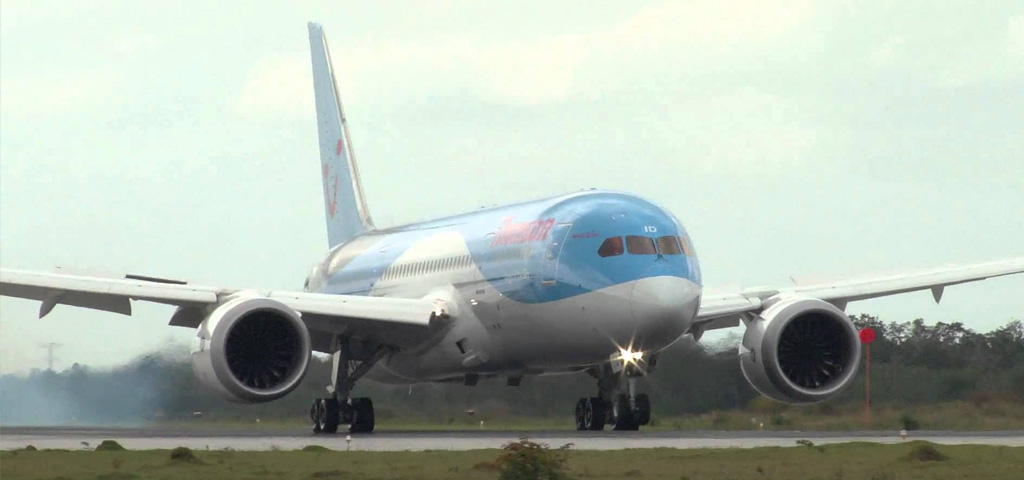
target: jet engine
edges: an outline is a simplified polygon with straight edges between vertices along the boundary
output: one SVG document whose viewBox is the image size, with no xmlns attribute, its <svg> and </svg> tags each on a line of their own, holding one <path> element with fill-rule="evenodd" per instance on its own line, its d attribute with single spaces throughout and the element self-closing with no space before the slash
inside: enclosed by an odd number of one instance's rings
<svg viewBox="0 0 1024 480">
<path fill-rule="evenodd" d="M 807 404 L 819 402 L 835 396 L 850 383 L 860 362 L 860 343 L 857 330 L 843 311 L 831 304 L 819 299 L 803 297 L 782 297 L 769 300 L 769 307 L 748 323 L 740 349 L 741 368 L 747 381 L 762 394 L 780 402 L 792 404 Z"/>
<path fill-rule="evenodd" d="M 191 355 L 191 361 L 195 375 L 207 387 L 228 400 L 241 403 L 258 403 L 271 401 L 286 395 L 297 387 L 307 371 L 311 356 L 311 344 L 308 331 L 297 312 L 278 301 L 259 296 L 241 294 L 216 307 L 198 327 L 196 346 Z"/>
</svg>

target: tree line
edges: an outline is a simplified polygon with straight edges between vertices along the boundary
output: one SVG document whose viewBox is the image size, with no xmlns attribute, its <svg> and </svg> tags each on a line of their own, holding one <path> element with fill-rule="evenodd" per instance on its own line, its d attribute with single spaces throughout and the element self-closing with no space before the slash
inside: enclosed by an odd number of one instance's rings
<svg viewBox="0 0 1024 480">
<path fill-rule="evenodd" d="M 204 418 L 239 421 L 304 418 L 312 398 L 325 396 L 331 365 L 329 357 L 317 357 L 299 388 L 281 400 L 259 405 L 237 405 L 220 399 L 200 385 L 194 377 L 183 348 L 149 354 L 113 369 L 95 369 L 77 364 L 60 372 L 35 370 L 27 376 L 9 375 L 0 376 L 0 425 L 127 423 L 187 420 L 199 411 Z M 978 333 L 960 323 L 927 324 L 922 320 L 886 323 L 871 315 L 852 316 L 857 328 L 872 327 L 878 334 L 872 346 L 871 384 L 873 403 L 906 406 L 979 398 L 1024 401 L 1024 323 L 1016 319 L 988 333 Z M 506 386 L 503 378 L 482 381 L 472 387 L 456 384 L 385 385 L 366 380 L 358 383 L 355 395 L 373 397 L 378 418 L 383 421 L 393 418 L 442 423 L 464 418 L 470 408 L 481 418 L 535 417 L 562 417 L 570 415 L 577 398 L 596 394 L 595 380 L 584 374 L 526 377 L 518 387 Z M 684 338 L 660 354 L 655 372 L 638 381 L 638 391 L 648 393 L 659 416 L 671 416 L 747 407 L 758 396 L 740 373 L 735 336 L 709 346 Z M 864 401 L 864 371 L 862 367 L 852 386 L 831 402 L 838 405 Z"/>
</svg>

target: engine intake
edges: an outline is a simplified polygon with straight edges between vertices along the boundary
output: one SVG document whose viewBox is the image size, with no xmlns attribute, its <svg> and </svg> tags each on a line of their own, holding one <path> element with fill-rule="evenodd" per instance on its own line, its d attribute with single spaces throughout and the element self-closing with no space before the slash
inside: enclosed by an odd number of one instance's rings
<svg viewBox="0 0 1024 480">
<path fill-rule="evenodd" d="M 194 373 L 202 383 L 226 399 L 242 403 L 257 403 L 271 401 L 286 395 L 297 387 L 306 373 L 311 356 L 311 345 L 308 331 L 297 312 L 277 301 L 257 296 L 240 296 L 229 300 L 215 309 L 200 325 L 197 332 L 197 344 L 191 356 Z"/>
<path fill-rule="evenodd" d="M 844 312 L 823 300 L 804 297 L 778 298 L 755 319 L 749 323 L 740 348 L 740 362 L 744 375 L 754 388 L 764 395 L 784 403 L 799 404 L 816 403 L 835 396 L 850 383 L 860 362 L 860 344 L 856 329 Z"/>
</svg>

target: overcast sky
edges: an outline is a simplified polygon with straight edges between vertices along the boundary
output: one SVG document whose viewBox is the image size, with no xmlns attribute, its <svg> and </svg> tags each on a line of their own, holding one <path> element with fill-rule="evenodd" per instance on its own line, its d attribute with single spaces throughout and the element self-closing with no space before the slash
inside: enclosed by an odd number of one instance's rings
<svg viewBox="0 0 1024 480">
<path fill-rule="evenodd" d="M 394 225 L 494 204 L 596 187 L 637 192 L 666 206 L 683 221 L 694 239 L 708 286 L 785 285 L 802 278 L 833 278 L 1024 255 L 1024 4 L 1019 1 L 850 3 L 801 1 L 575 2 L 313 2 L 256 7 L 249 3 L 59 2 L 4 0 L 0 5 L 0 255 L 3 267 L 148 274 L 223 286 L 297 289 L 326 246 L 306 20 L 320 21 L 327 32 L 368 201 L 379 227 Z M 173 309 L 136 303 L 134 318 L 59 306 L 46 319 L 36 320 L 37 302 L 0 299 L 0 371 L 7 374 L 45 366 L 43 343 L 60 342 L 56 365 L 112 365 L 171 343 L 188 343 L 194 332 L 165 326 Z M 888 321 L 960 321 L 983 332 L 1024 315 L 1024 277 L 950 287 L 938 307 L 927 292 L 851 304 L 850 313 L 873 312 Z"/>
</svg>

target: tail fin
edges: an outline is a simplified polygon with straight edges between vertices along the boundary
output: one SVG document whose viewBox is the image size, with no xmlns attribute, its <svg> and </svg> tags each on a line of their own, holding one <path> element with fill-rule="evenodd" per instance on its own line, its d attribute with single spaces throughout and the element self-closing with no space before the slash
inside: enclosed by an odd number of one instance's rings
<svg viewBox="0 0 1024 480">
<path fill-rule="evenodd" d="M 329 246 L 333 247 L 374 228 L 365 200 L 340 98 L 338 94 L 330 56 L 323 30 L 319 24 L 310 22 L 308 26 L 311 52 L 319 142 L 320 158 L 322 166 L 323 186 Z"/>
</svg>

